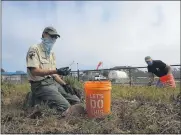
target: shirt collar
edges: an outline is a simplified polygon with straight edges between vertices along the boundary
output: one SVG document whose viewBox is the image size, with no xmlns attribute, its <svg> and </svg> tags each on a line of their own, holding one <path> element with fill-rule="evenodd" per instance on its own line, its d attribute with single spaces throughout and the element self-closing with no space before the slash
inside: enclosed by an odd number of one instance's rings
<svg viewBox="0 0 181 135">
<path fill-rule="evenodd" d="M 48 57 L 47 53 L 42 43 L 39 44 L 41 49 L 43 49 L 41 50 L 46 53 L 44 54 Z M 50 55 L 52 55 L 52 51 L 51 50 Z"/>
<path fill-rule="evenodd" d="M 40 48 L 43 50 L 41 51 L 46 51 L 42 43 L 40 43 Z"/>
</svg>

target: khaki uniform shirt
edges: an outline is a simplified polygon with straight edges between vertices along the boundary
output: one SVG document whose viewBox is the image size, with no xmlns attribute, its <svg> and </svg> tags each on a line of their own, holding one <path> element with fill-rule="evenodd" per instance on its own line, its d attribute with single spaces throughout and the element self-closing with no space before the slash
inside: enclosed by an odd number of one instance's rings
<svg viewBox="0 0 181 135">
<path fill-rule="evenodd" d="M 46 51 L 43 46 L 42 44 L 37 44 L 39 45 L 32 45 L 29 49 L 27 53 L 26 60 L 27 67 L 36 67 L 42 69 L 56 69 L 56 67 L 55 56 L 53 52 L 50 53 L 50 56 L 47 55 Z M 40 77 L 42 76 L 33 76 L 28 68 L 27 69 L 27 73 L 29 82 L 30 81 L 39 81 L 44 79 L 49 76 Z"/>
</svg>

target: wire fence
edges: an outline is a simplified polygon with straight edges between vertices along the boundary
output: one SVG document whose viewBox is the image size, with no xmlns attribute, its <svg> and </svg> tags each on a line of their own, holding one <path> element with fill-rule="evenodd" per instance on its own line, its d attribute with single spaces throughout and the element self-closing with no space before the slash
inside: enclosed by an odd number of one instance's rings
<svg viewBox="0 0 181 135">
<path fill-rule="evenodd" d="M 106 79 L 111 81 L 112 83 L 117 84 L 123 84 L 132 86 L 133 85 L 146 85 L 148 82 L 149 81 L 148 76 L 147 67 L 129 67 L 123 66 L 125 67 L 116 67 L 109 69 L 91 70 L 83 70 L 73 71 L 71 72 L 71 76 L 80 81 L 86 81 L 97 80 Z M 180 69 L 181 65 L 171 65 L 172 71 L 172 73 L 175 79 L 176 83 L 180 84 L 180 77 L 181 79 Z M 155 83 L 160 78 L 156 77 L 155 77 Z"/>
<path fill-rule="evenodd" d="M 105 80 L 103 79 L 109 80 L 114 84 L 118 84 L 131 85 L 129 86 L 136 85 L 146 85 L 148 82 L 148 76 L 147 67 L 129 67 L 123 66 L 125 67 L 116 67 L 109 69 L 91 70 L 82 70 L 72 71 L 70 75 L 70 76 L 79 81 L 86 82 L 84 81 L 101 80 Z M 26 73 L 23 75 L 11 75 L 5 76 L 3 75 L 1 76 L 2 82 L 6 82 L 16 84 L 22 84 L 26 82 L 28 82 Z M 180 70 L 181 65 L 171 65 L 172 69 L 172 72 L 175 79 L 176 83 L 180 84 L 181 76 Z M 157 78 L 156 77 L 155 82 L 159 79 Z"/>
</svg>

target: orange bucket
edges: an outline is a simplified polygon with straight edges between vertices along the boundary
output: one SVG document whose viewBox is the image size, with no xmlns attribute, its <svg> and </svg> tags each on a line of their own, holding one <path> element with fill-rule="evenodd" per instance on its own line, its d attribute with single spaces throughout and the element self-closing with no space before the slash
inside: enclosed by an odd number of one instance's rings
<svg viewBox="0 0 181 135">
<path fill-rule="evenodd" d="M 160 77 L 160 80 L 164 85 L 169 86 L 175 88 L 176 86 L 174 78 L 172 74 L 167 74 L 169 75 L 166 75 L 162 77 Z"/>
<path fill-rule="evenodd" d="M 87 81 L 86 83 L 85 81 L 84 87 L 86 99 L 86 109 L 88 116 L 88 117 L 95 118 L 101 117 L 107 115 L 111 113 L 111 88 L 112 90 L 111 82 L 109 81 Z"/>
</svg>

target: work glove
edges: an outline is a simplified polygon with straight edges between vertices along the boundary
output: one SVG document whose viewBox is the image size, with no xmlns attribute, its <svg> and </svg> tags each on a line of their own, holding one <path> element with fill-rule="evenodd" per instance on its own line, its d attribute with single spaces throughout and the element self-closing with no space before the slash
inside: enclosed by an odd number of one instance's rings
<svg viewBox="0 0 181 135">
<path fill-rule="evenodd" d="M 66 76 L 70 74 L 71 70 L 71 69 L 68 68 L 70 67 L 62 67 L 64 68 L 55 69 L 57 70 L 57 74 L 64 76 Z"/>
<path fill-rule="evenodd" d="M 63 86 L 63 87 L 67 93 L 69 93 L 73 95 L 75 95 L 80 99 L 82 99 L 82 94 L 80 89 L 74 88 L 72 87 L 68 84 L 64 85 Z"/>
<path fill-rule="evenodd" d="M 73 89 L 69 84 L 65 84 L 64 86 L 63 84 L 63 87 L 67 93 L 69 93 L 73 95 L 75 95 L 75 93 Z"/>
</svg>

